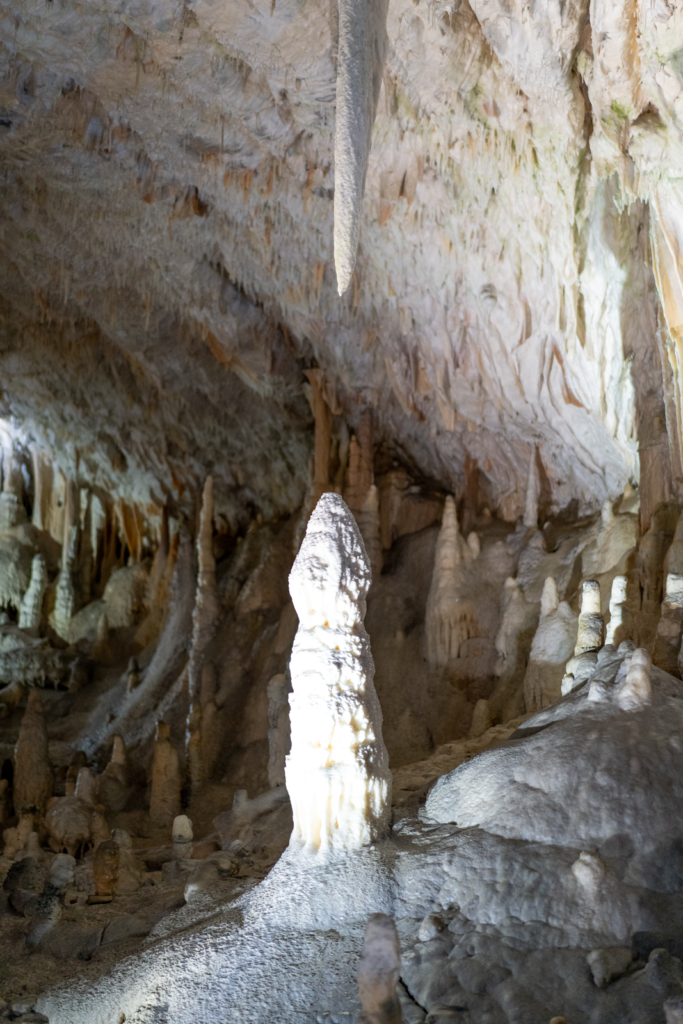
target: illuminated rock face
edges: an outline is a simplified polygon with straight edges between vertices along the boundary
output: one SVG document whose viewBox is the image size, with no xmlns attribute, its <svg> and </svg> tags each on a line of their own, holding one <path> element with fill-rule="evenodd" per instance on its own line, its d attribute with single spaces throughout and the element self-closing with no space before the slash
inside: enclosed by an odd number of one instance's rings
<svg viewBox="0 0 683 1024">
<path fill-rule="evenodd" d="M 291 751 L 286 760 L 285 778 L 292 805 L 294 823 L 291 844 L 313 852 L 328 853 L 358 848 L 373 842 L 386 830 L 390 813 L 391 783 L 387 752 L 381 734 L 382 715 L 373 682 L 374 670 L 369 638 L 364 626 L 365 600 L 371 580 L 370 566 L 357 525 L 347 506 L 337 494 L 323 494 L 311 517 L 302 546 L 290 574 L 290 593 L 300 621 L 290 662 L 293 693 L 290 697 Z"/>
</svg>

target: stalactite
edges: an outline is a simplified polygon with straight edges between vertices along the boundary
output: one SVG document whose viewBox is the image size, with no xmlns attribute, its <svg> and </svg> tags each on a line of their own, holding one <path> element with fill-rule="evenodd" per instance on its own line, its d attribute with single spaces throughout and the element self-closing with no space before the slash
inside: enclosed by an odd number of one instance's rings
<svg viewBox="0 0 683 1024">
<path fill-rule="evenodd" d="M 381 84 L 386 42 L 387 0 L 341 0 L 339 7 L 339 29 L 335 145 L 334 248 L 338 291 L 341 296 L 347 289 L 353 277 L 360 226 L 360 217 L 373 128 Z"/>
</svg>

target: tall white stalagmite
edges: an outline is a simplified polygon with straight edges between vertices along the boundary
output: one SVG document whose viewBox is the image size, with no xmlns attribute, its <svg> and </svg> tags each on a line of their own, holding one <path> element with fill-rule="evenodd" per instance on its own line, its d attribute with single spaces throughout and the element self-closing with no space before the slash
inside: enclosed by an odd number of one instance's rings
<svg viewBox="0 0 683 1024">
<path fill-rule="evenodd" d="M 380 91 L 386 46 L 386 24 L 388 0 L 339 0 L 339 31 L 336 106 L 334 222 L 334 255 L 339 295 L 345 292 L 352 280 L 358 243 L 361 211 L 373 128 Z"/>
<path fill-rule="evenodd" d="M 610 618 L 606 632 L 605 643 L 618 647 L 622 641 L 629 638 L 629 613 L 627 605 L 627 577 L 623 575 L 618 575 L 613 578 L 609 607 Z"/>
<path fill-rule="evenodd" d="M 30 584 L 22 600 L 19 612 L 19 628 L 27 630 L 35 630 L 39 628 L 41 620 L 44 597 L 48 582 L 47 570 L 42 555 L 38 554 L 33 557 Z"/>
<path fill-rule="evenodd" d="M 583 583 L 580 615 L 579 616 L 577 637 L 574 655 L 577 656 L 592 650 L 598 650 L 603 646 L 605 629 L 601 608 L 601 598 L 599 582 L 595 580 L 588 580 Z"/>
<path fill-rule="evenodd" d="M 290 696 L 291 752 L 286 759 L 285 776 L 295 822 L 290 845 L 314 852 L 328 853 L 362 847 L 376 840 L 388 827 L 391 801 L 391 775 L 381 731 L 382 714 L 374 686 L 374 665 L 364 621 L 367 593 L 371 580 L 370 565 L 356 522 L 341 497 L 333 493 L 323 494 L 310 518 L 307 531 L 289 578 L 290 592 L 300 622 L 293 647 L 290 665 L 293 692 Z"/>
<path fill-rule="evenodd" d="M 476 628 L 472 603 L 461 596 L 461 565 L 466 547 L 460 536 L 454 498 L 448 495 L 445 503 L 441 529 L 436 547 L 432 580 L 426 608 L 426 624 L 429 662 L 436 667 L 444 667 L 457 658 L 462 642 L 475 634 Z"/>
</svg>

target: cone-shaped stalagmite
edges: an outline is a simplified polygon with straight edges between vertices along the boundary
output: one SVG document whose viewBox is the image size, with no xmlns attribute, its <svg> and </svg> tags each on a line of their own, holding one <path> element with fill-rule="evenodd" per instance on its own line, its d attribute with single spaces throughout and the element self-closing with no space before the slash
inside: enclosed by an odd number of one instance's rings
<svg viewBox="0 0 683 1024">
<path fill-rule="evenodd" d="M 175 818 L 181 813 L 181 779 L 178 754 L 171 743 L 169 726 L 164 722 L 159 722 L 157 728 L 157 736 L 154 751 L 150 807 L 150 817 L 155 824 L 161 827 L 171 826 Z"/>
<path fill-rule="evenodd" d="M 330 493 L 323 495 L 311 517 L 303 543 L 290 575 L 290 591 L 300 622 L 291 657 L 291 752 L 286 760 L 285 775 L 294 818 L 292 846 L 302 846 L 311 852 L 330 852 L 358 848 L 374 841 L 388 826 L 391 801 L 391 775 L 381 730 L 382 714 L 373 681 L 374 665 L 364 624 L 367 591 L 371 581 L 370 568 L 356 522 L 340 496 Z"/>
<path fill-rule="evenodd" d="M 30 812 L 42 813 L 52 794 L 53 784 L 53 776 L 48 754 L 48 742 L 46 724 L 44 719 L 39 690 L 31 689 L 29 693 L 27 708 L 22 721 L 15 749 L 14 801 L 16 813 L 20 816 Z"/>
<path fill-rule="evenodd" d="M 449 495 L 445 503 L 441 528 L 435 552 L 432 580 L 427 603 L 426 616 L 427 644 L 430 663 L 437 667 L 444 667 L 457 658 L 462 642 L 475 634 L 474 625 L 474 612 L 471 603 L 461 597 L 461 564 L 466 547 L 460 535 L 454 499 Z"/>
</svg>

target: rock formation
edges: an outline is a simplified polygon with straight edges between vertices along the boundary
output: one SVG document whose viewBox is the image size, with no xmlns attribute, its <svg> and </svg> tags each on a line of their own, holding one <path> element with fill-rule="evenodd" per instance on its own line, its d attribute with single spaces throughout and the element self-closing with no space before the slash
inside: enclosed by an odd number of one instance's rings
<svg viewBox="0 0 683 1024">
<path fill-rule="evenodd" d="M 154 750 L 150 804 L 150 816 L 153 822 L 160 827 L 170 827 L 181 811 L 181 778 L 178 754 L 170 740 L 170 728 L 165 722 L 159 722 Z"/>
<path fill-rule="evenodd" d="M 29 586 L 24 595 L 19 611 L 19 628 L 34 632 L 39 629 L 42 617 L 44 597 L 48 582 L 47 572 L 43 556 L 37 553 L 33 559 Z"/>
<path fill-rule="evenodd" d="M 540 621 L 532 643 L 529 660 L 524 681 L 524 689 L 526 708 L 528 712 L 540 711 L 560 697 L 562 680 L 565 673 L 565 666 L 574 649 L 577 632 L 577 619 L 566 601 L 559 602 L 555 580 L 549 576 L 545 581 L 541 602 Z"/>
<path fill-rule="evenodd" d="M 30 813 L 42 814 L 52 794 L 53 788 L 53 774 L 48 752 L 47 730 L 39 691 L 33 688 L 29 693 L 27 706 L 23 717 L 15 750 L 14 791 L 14 804 L 16 812 L 20 816 Z"/>
<path fill-rule="evenodd" d="M 185 815 L 181 814 L 174 819 L 172 826 L 172 835 L 173 855 L 176 860 L 189 860 L 192 855 L 192 848 L 193 832 L 191 820 Z"/>
<path fill-rule="evenodd" d="M 370 565 L 355 520 L 339 495 L 327 494 L 320 499 L 309 521 L 305 537 L 290 575 L 290 591 L 300 622 L 289 663 L 293 689 L 290 697 L 291 751 L 286 760 L 285 776 L 294 818 L 291 845 L 313 853 L 330 854 L 368 845 L 384 833 L 389 824 L 391 784 L 387 753 L 381 734 L 382 715 L 373 684 L 374 666 L 364 622 L 367 592 L 371 581 Z"/>
<path fill-rule="evenodd" d="M 463 542 L 459 533 L 455 503 L 450 495 L 445 502 L 442 524 L 435 552 L 433 576 L 427 606 L 427 643 L 430 663 L 438 667 L 446 666 L 458 657 L 462 642 L 477 634 L 472 602 L 461 592 L 460 567 L 463 557 Z"/>
<path fill-rule="evenodd" d="M 374 123 L 381 86 L 385 50 L 387 45 L 386 32 L 387 0 L 372 0 L 368 3 L 359 3 L 355 0 L 342 0 L 339 7 L 336 101 L 334 225 L 334 256 L 338 293 L 342 296 L 350 285 L 353 275 L 360 230 L 360 218 Z"/>
<path fill-rule="evenodd" d="M 600 649 L 604 642 L 604 621 L 601 609 L 601 598 L 599 582 L 590 579 L 582 584 L 581 608 L 578 621 L 578 631 L 573 655 L 578 656 L 588 652 Z"/>
<path fill-rule="evenodd" d="M 114 735 L 110 761 L 102 774 L 98 776 L 96 789 L 98 802 L 102 804 L 107 812 L 115 813 L 123 810 L 129 798 L 129 792 L 126 749 L 122 736 Z"/>
</svg>

